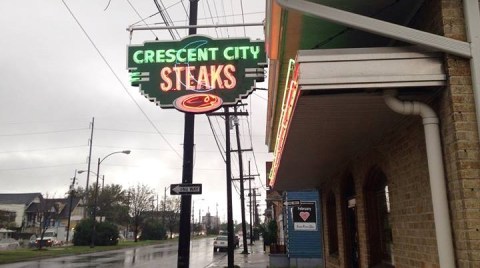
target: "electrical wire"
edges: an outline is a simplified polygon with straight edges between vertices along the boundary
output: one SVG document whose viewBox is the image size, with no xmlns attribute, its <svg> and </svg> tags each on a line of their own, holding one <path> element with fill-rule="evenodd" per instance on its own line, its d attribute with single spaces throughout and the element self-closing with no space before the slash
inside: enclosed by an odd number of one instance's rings
<svg viewBox="0 0 480 268">
<path fill-rule="evenodd" d="M 189 13 L 186 8 L 183 2 L 183 0 L 180 1 L 182 5 L 186 15 L 187 19 L 188 21 L 189 19 Z"/>
<path fill-rule="evenodd" d="M 25 170 L 35 169 L 52 168 L 69 166 L 73 166 L 82 165 L 85 163 L 67 163 L 69 164 L 64 164 L 45 166 L 28 167 L 18 168 L 10 168 L 0 169 L 0 171 L 10 171 Z"/>
<path fill-rule="evenodd" d="M 242 23 L 245 24 L 245 19 L 243 5 L 243 0 L 240 0 L 241 9 L 242 17 Z M 246 33 L 246 28 L 247 27 L 243 26 L 244 31 L 244 35 L 245 37 L 247 36 Z"/>
<path fill-rule="evenodd" d="M 46 151 L 59 150 L 68 149 L 79 148 L 83 148 L 87 146 L 88 145 L 76 145 L 74 146 L 56 147 L 43 148 L 37 149 L 18 150 L 12 151 L 0 151 L 0 154 L 19 153 L 27 152 Z"/>
<path fill-rule="evenodd" d="M 259 170 L 255 153 L 255 150 L 253 150 L 253 141 L 251 133 L 250 135 L 250 139 L 252 147 L 252 154 L 254 159 L 254 163 L 256 168 L 257 174 L 261 175 L 260 174 Z M 260 183 L 261 183 L 263 189 L 266 190 L 266 188 L 262 180 L 263 179 L 260 179 Z M 247 120 L 248 129 L 249 127 L 249 132 L 252 133 L 252 131 L 250 127 L 250 125 Z"/>
<path fill-rule="evenodd" d="M 228 16 L 231 17 L 234 25 L 235 23 L 235 18 L 233 6 L 233 0 L 230 0 L 231 13 L 232 11 L 231 15 Z M 235 29 L 234 27 L 235 37 L 237 34 L 236 27 Z"/>
<path fill-rule="evenodd" d="M 217 8 L 216 1 L 215 0 L 211 0 L 213 1 L 214 11 L 216 16 L 220 15 L 219 14 Z M 221 34 L 223 37 L 223 33 L 221 29 Z"/>
<path fill-rule="evenodd" d="M 141 112 L 150 124 L 162 138 L 167 144 L 177 155 L 181 160 L 182 157 L 180 153 L 176 151 L 174 147 L 168 141 L 141 107 L 135 100 L 114 70 L 110 64 L 96 45 L 91 38 L 82 25 L 76 17 L 65 1 L 66 0 L 62 0 L 65 6 L 82 31 L 90 42 L 113 75 L 130 98 Z"/>
<path fill-rule="evenodd" d="M 214 139 L 216 143 L 218 149 L 221 155 L 221 156 L 225 163 L 226 163 L 226 159 L 224 155 L 222 154 L 225 152 L 223 148 L 219 142 L 211 121 L 209 116 L 207 116 L 208 121 L 213 134 Z"/>
<path fill-rule="evenodd" d="M 20 136 L 37 135 L 51 134 L 56 133 L 63 133 L 68 132 L 79 131 L 88 130 L 88 128 L 81 128 L 77 129 L 73 129 L 59 130 L 50 131 L 32 132 L 22 133 L 4 134 L 0 134 L 1 137 Z"/>
<path fill-rule="evenodd" d="M 226 16 L 225 5 L 225 1 L 221 1 L 222 5 L 222 10 L 224 15 L 225 14 Z M 226 28 L 227 36 L 229 39 L 230 37 L 229 29 L 228 27 Z M 224 23 L 227 24 L 227 21 L 225 16 L 224 19 Z"/>
<path fill-rule="evenodd" d="M 166 26 L 174 26 L 173 21 L 172 23 L 171 18 L 168 13 L 168 12 L 165 8 L 162 1 L 160 0 L 160 4 L 158 1 L 159 0 L 154 0 L 154 2 Z M 176 29 L 168 29 L 169 32 L 173 40 L 176 40 L 177 38 L 178 37 L 174 34 L 174 30 L 175 32 L 178 36 L 179 39 L 180 37 L 180 35 Z"/>
<path fill-rule="evenodd" d="M 209 2 L 209 0 L 206 0 L 207 6 L 208 6 L 208 10 L 210 14 L 210 17 L 212 21 L 212 24 L 215 24 L 215 22 L 214 22 L 212 13 L 211 8 Z M 219 37 L 218 32 L 216 27 L 215 30 L 217 38 Z"/>
<path fill-rule="evenodd" d="M 149 27 L 149 26 L 142 17 L 137 10 L 130 1 L 131 0 L 126 0 L 137 15 L 142 21 L 145 25 L 145 26 Z M 158 37 L 152 29 L 149 29 L 154 36 L 158 39 Z M 68 7 L 67 5 L 67 7 L 72 15 L 73 16 L 74 16 L 73 14 Z M 66 5 L 65 1 L 63 0 L 62 0 L 64 3 Z M 82 29 L 84 28 L 82 27 L 81 27 Z M 75 20 L 77 20 L 76 18 Z"/>
</svg>

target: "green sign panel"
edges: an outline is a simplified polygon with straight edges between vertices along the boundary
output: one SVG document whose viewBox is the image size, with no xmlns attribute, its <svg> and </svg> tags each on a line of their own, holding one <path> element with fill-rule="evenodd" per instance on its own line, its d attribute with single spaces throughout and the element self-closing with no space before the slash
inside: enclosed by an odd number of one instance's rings
<svg viewBox="0 0 480 268">
<path fill-rule="evenodd" d="M 142 45 L 128 46 L 128 69 L 131 73 L 131 86 L 139 86 L 141 91 L 146 97 L 155 102 L 162 108 L 176 108 L 185 112 L 202 113 L 216 109 L 222 105 L 235 104 L 241 99 L 246 97 L 253 91 L 255 80 L 263 79 L 266 60 L 264 41 L 251 41 L 247 39 L 212 39 L 206 36 L 194 35 L 179 41 L 158 41 L 146 42 Z"/>
</svg>

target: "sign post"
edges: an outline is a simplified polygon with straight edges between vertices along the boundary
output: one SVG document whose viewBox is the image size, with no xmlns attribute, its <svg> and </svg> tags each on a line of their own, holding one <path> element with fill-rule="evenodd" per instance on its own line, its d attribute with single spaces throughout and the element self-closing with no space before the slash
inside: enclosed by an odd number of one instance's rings
<svg viewBox="0 0 480 268">
<path fill-rule="evenodd" d="M 189 194 L 187 195 L 196 194 L 202 194 L 202 184 L 171 184 L 170 189 L 170 194 L 173 195 L 182 195 Z"/>
</svg>

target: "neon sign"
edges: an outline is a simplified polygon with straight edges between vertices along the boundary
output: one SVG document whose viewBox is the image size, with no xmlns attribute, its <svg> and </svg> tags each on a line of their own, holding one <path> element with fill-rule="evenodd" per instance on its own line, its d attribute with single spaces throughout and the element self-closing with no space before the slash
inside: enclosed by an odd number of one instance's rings
<svg viewBox="0 0 480 268">
<path fill-rule="evenodd" d="M 273 186 L 275 182 L 278 170 L 282 156 L 286 139 L 289 129 L 298 98 L 300 95 L 298 84 L 299 69 L 294 60 L 290 58 L 288 69 L 282 105 L 282 110 L 278 127 L 277 133 L 277 137 L 274 152 L 274 158 L 270 172 L 269 177 L 269 186 Z M 290 73 L 293 69 L 293 74 Z"/>
<path fill-rule="evenodd" d="M 266 58 L 263 41 L 251 41 L 247 39 L 213 39 L 204 36 L 194 35 L 179 41 L 169 41 L 165 42 L 155 41 L 128 47 L 128 60 L 127 67 L 131 74 L 131 86 L 139 86 L 143 95 L 163 108 L 175 108 L 184 112 L 203 113 L 215 110 L 224 105 L 235 105 L 239 100 L 248 96 L 253 90 L 255 80 L 259 77 L 263 78 L 263 68 L 258 68 L 266 63 Z"/>
</svg>

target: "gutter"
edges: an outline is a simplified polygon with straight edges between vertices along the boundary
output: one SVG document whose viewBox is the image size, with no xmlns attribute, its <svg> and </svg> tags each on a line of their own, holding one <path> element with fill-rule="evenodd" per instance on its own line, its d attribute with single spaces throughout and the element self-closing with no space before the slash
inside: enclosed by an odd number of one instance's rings
<svg viewBox="0 0 480 268">
<path fill-rule="evenodd" d="M 437 245 L 440 267 L 451 268 L 455 267 L 455 258 L 449 213 L 448 198 L 447 194 L 442 154 L 442 150 L 440 138 L 439 120 L 433 109 L 423 103 L 418 102 L 402 101 L 395 98 L 396 90 L 386 90 L 383 95 L 385 102 L 389 108 L 398 113 L 405 115 L 420 115 L 423 121 L 427 153 L 428 167 L 430 182 Z"/>
</svg>

